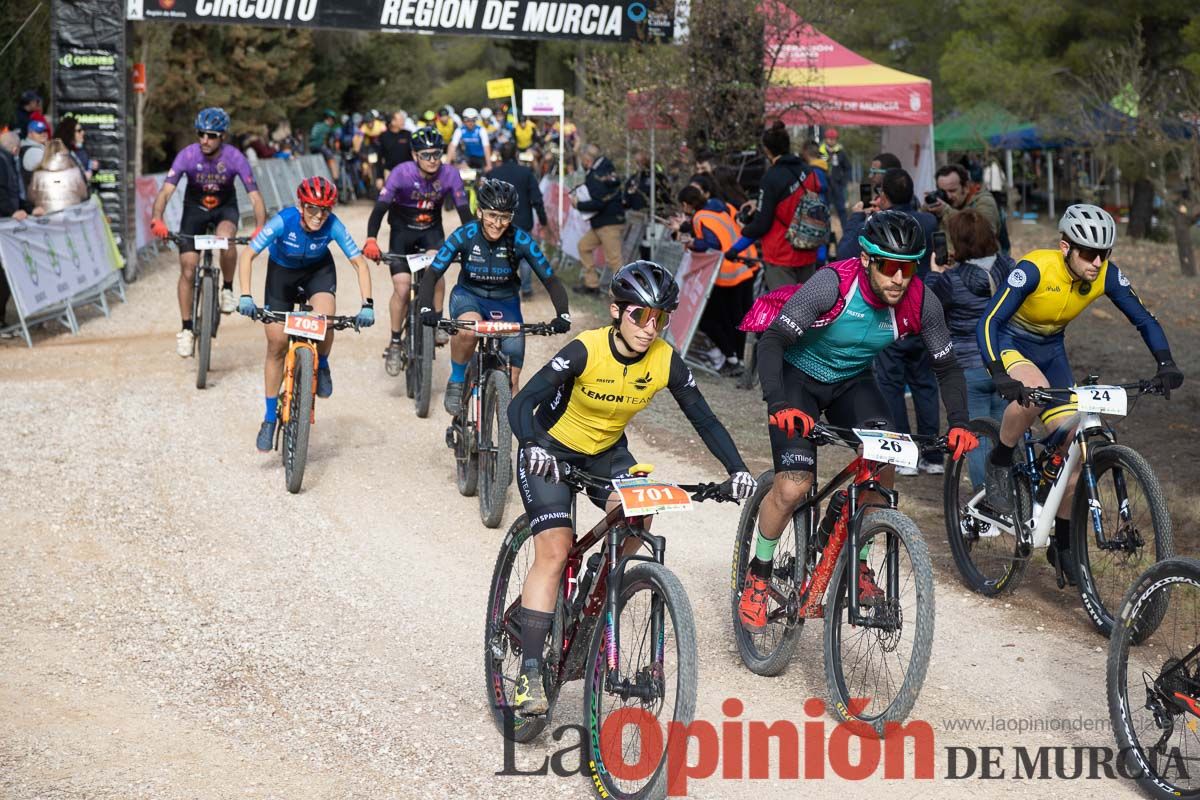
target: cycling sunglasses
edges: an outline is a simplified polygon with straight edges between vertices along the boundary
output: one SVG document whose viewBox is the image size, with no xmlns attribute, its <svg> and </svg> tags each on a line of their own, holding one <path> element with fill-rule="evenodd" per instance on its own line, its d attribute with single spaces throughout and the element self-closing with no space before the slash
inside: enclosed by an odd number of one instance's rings
<svg viewBox="0 0 1200 800">
<path fill-rule="evenodd" d="M 1102 263 L 1108 260 L 1111 253 L 1111 249 L 1096 249 L 1075 245 L 1074 249 L 1085 262 L 1093 265 L 1098 257 Z"/>
<path fill-rule="evenodd" d="M 416 158 L 421 161 L 432 162 L 440 160 L 442 155 L 442 152 L 438 150 L 432 150 L 428 151 L 424 151 L 416 153 Z"/>
<path fill-rule="evenodd" d="M 488 210 L 481 211 L 482 220 L 498 225 L 506 225 L 511 223 L 514 217 L 513 213 Z"/>
<path fill-rule="evenodd" d="M 914 261 L 907 261 L 888 259 L 873 259 L 873 262 L 877 267 L 881 274 L 891 279 L 898 272 L 902 273 L 903 278 L 910 278 L 916 273 L 917 263 Z"/>
<path fill-rule="evenodd" d="M 626 307 L 626 313 L 630 320 L 639 327 L 644 328 L 653 322 L 655 329 L 659 331 L 665 330 L 669 324 L 671 316 L 671 312 L 665 310 L 633 305 Z"/>
<path fill-rule="evenodd" d="M 314 216 L 326 216 L 331 213 L 332 209 L 328 207 L 319 206 L 307 203 L 303 203 L 302 208 L 305 213 Z"/>
<path fill-rule="evenodd" d="M 222 138 L 222 134 L 218 132 L 203 131 L 199 131 L 197 134 L 198 138 L 202 140 L 207 139 L 214 139 L 218 140 Z"/>
</svg>

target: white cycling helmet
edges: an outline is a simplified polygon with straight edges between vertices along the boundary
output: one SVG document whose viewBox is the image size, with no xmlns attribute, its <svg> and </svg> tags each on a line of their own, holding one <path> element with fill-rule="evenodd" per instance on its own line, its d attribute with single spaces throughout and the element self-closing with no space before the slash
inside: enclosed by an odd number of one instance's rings
<svg viewBox="0 0 1200 800">
<path fill-rule="evenodd" d="M 1093 204 L 1076 204 L 1068 207 L 1059 222 L 1058 229 L 1068 241 L 1076 245 L 1097 250 L 1111 250 L 1115 242 L 1116 234 L 1116 226 L 1113 217 L 1103 209 Z"/>
<path fill-rule="evenodd" d="M 480 116 L 485 120 L 489 120 L 493 118 L 493 113 L 491 109 L 487 107 L 485 107 L 480 110 Z"/>
<path fill-rule="evenodd" d="M 461 116 L 463 120 L 477 119 L 480 113 L 474 108 L 469 107 L 464 109 Z"/>
</svg>

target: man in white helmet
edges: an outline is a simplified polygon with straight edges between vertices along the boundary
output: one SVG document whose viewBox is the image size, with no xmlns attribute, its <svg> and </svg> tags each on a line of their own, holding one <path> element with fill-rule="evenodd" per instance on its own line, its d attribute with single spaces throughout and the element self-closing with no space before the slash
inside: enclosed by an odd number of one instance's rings
<svg viewBox="0 0 1200 800">
<path fill-rule="evenodd" d="M 1070 403 L 1045 408 L 1033 407 L 1029 401 L 1030 390 L 1043 387 L 1066 388 L 1076 385 L 1064 346 L 1064 328 L 1099 296 L 1106 295 L 1138 330 L 1155 360 L 1157 380 L 1168 393 L 1182 384 L 1184 376 L 1173 360 L 1165 333 L 1153 315 L 1146 309 L 1125 275 L 1109 258 L 1116 239 L 1116 225 L 1110 214 L 1094 204 L 1070 205 L 1059 223 L 1060 241 L 1057 248 L 1031 251 L 1016 265 L 1005 284 L 996 291 L 977 328 L 981 354 L 993 377 L 996 391 L 1010 403 L 1002 420 L 999 442 L 989 456 L 986 503 L 1004 515 L 1012 511 L 1012 484 L 1010 476 L 1014 448 L 1038 415 L 1050 431 L 1068 422 L 1078 405 Z M 1066 577 L 1074 583 L 1074 559 L 1070 554 L 1069 524 L 1076 474 L 1067 488 L 1057 514 L 1054 545 L 1046 554 L 1053 564 L 1061 560 Z"/>
<path fill-rule="evenodd" d="M 470 168 L 481 170 L 487 170 L 491 157 L 491 150 L 487 133 L 479 123 L 479 114 L 475 108 L 465 108 L 462 114 L 463 125 L 455 130 L 451 142 L 449 151 L 450 163 L 456 163 L 460 158 L 460 150 Z"/>
</svg>

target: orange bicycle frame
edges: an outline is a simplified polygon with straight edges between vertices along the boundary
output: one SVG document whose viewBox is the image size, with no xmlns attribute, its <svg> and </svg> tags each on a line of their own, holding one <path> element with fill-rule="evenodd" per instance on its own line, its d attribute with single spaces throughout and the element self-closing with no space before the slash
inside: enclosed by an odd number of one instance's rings
<svg viewBox="0 0 1200 800">
<path fill-rule="evenodd" d="M 315 398 L 317 387 L 317 375 L 318 353 L 315 345 L 312 341 L 296 338 L 291 338 L 288 351 L 285 360 L 284 376 L 280 395 L 282 407 L 281 416 L 283 424 L 287 424 L 290 420 L 291 405 L 295 378 L 295 369 L 296 351 L 301 348 L 310 350 L 314 367 L 312 377 L 312 385 L 311 390 Z M 313 403 L 309 424 L 315 424 L 315 403 Z"/>
</svg>

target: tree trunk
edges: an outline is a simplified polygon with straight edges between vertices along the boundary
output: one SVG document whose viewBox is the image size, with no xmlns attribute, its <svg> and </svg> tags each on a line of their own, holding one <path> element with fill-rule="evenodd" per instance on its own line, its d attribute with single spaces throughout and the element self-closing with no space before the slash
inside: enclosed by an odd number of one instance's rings
<svg viewBox="0 0 1200 800">
<path fill-rule="evenodd" d="M 1128 232 L 1129 238 L 1140 239 L 1147 238 L 1150 234 L 1154 195 L 1154 183 L 1147 178 L 1140 178 L 1133 183 L 1133 193 L 1130 205 Z"/>
<path fill-rule="evenodd" d="M 1191 229 L 1194 219 L 1184 202 L 1180 201 L 1179 205 L 1172 209 L 1172 215 L 1174 219 L 1174 229 L 1181 274 L 1187 277 L 1196 277 L 1197 270 L 1194 247 L 1191 236 Z"/>
</svg>

